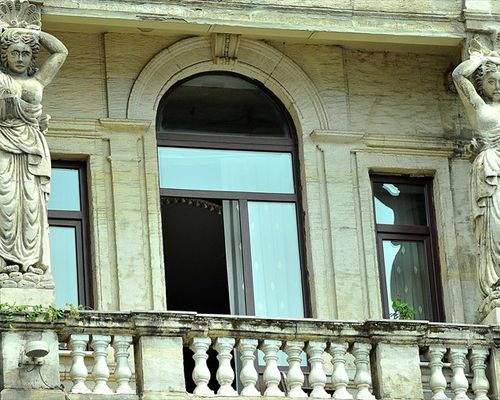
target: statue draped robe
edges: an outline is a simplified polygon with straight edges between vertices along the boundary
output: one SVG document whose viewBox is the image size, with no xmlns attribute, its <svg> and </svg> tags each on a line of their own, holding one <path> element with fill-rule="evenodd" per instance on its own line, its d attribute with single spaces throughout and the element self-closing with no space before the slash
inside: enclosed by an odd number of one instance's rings
<svg viewBox="0 0 500 400">
<path fill-rule="evenodd" d="M 484 146 L 473 162 L 471 177 L 471 189 L 474 230 L 479 246 L 478 274 L 481 291 L 486 298 L 499 284 L 500 252 L 500 120 L 498 125 L 481 132 L 481 137 L 484 142 Z"/>
<path fill-rule="evenodd" d="M 50 155 L 44 134 L 38 125 L 42 112 L 42 106 L 28 103 L 21 98 L 22 88 L 13 78 L 0 72 L 0 256 L 9 264 L 18 264 L 22 273 L 32 266 L 45 270 L 49 266 L 47 204 L 50 191 Z"/>
</svg>

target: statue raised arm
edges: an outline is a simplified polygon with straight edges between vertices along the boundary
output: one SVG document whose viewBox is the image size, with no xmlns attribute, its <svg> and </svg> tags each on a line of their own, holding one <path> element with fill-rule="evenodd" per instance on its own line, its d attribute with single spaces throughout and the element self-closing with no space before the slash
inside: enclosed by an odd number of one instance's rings
<svg viewBox="0 0 500 400">
<path fill-rule="evenodd" d="M 485 51 L 481 53 L 475 51 L 470 54 L 470 58 L 457 66 L 453 73 L 453 78 L 470 124 L 474 131 L 474 137 L 473 142 L 478 153 L 473 162 L 470 181 L 474 231 L 478 244 L 478 259 L 477 264 L 480 289 L 484 297 L 488 297 L 494 292 L 499 293 L 500 279 L 500 58 L 496 51 Z"/>
</svg>

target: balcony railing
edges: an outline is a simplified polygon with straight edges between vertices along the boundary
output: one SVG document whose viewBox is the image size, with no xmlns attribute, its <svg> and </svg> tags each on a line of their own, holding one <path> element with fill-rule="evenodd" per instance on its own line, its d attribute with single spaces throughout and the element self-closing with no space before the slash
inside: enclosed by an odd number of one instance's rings
<svg viewBox="0 0 500 400">
<path fill-rule="evenodd" d="M 164 312 L 115 313 L 84 312 L 77 318 L 69 318 L 53 324 L 23 321 L 20 315 L 11 323 L 15 331 L 55 331 L 60 344 L 59 367 L 61 378 L 70 397 L 88 394 L 138 396 L 168 394 L 180 399 L 202 396 L 254 398 L 262 395 L 295 398 L 332 398 L 345 400 L 451 398 L 460 400 L 498 398 L 498 368 L 500 361 L 497 352 L 500 335 L 499 328 L 477 325 L 461 325 L 408 321 L 339 321 L 272 319 L 238 316 L 219 316 Z"/>
</svg>

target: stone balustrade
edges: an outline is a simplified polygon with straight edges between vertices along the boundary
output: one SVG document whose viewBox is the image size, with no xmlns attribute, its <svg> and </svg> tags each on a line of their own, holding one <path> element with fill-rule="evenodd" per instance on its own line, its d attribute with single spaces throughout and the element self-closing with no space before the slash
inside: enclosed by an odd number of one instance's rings
<svg viewBox="0 0 500 400">
<path fill-rule="evenodd" d="M 69 396 L 121 395 L 125 398 L 155 398 L 230 397 L 255 398 L 265 396 L 296 398 L 332 398 L 341 400 L 408 399 L 458 400 L 498 398 L 500 383 L 498 378 L 500 329 L 486 326 L 441 324 L 418 321 L 368 321 L 364 322 L 274 319 L 247 317 L 198 315 L 193 313 L 111 313 L 83 312 L 76 320 L 72 318 L 53 324 L 15 320 L 12 325 L 19 331 L 55 331 L 61 344 L 60 364 L 66 364 L 65 385 Z"/>
</svg>

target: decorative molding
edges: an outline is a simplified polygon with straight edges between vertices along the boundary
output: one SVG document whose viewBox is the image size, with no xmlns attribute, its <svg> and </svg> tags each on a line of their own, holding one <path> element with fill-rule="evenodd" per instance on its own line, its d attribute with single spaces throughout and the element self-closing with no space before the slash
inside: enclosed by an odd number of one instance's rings
<svg viewBox="0 0 500 400">
<path fill-rule="evenodd" d="M 152 122 L 151 120 L 131 119 L 120 119 L 102 118 L 98 120 L 100 126 L 107 131 L 117 132 L 136 133 L 143 133 L 147 132 Z"/>
<path fill-rule="evenodd" d="M 195 37 L 182 40 L 161 51 L 144 67 L 134 84 L 129 98 L 127 116 L 132 119 L 147 119 L 154 120 L 156 107 L 164 93 L 173 85 L 180 80 L 197 73 L 212 71 L 229 71 L 242 74 L 259 81 L 275 94 L 290 112 L 295 121 L 298 131 L 309 132 L 313 129 L 329 129 L 330 121 L 322 103 L 317 89 L 311 80 L 300 67 L 282 53 L 270 46 L 262 42 L 240 38 L 238 61 L 235 65 L 213 64 L 210 37 Z"/>
<path fill-rule="evenodd" d="M 69 132 L 76 133 L 74 132 L 85 134 L 87 137 L 87 133 L 96 135 L 97 131 L 97 126 L 98 120 L 84 119 L 68 119 L 54 118 L 50 120 L 47 136 L 66 136 Z"/>
<path fill-rule="evenodd" d="M 0 29 L 11 28 L 25 28 L 35 30 L 41 30 L 41 13 L 39 4 L 32 4 L 27 0 L 3 0 L 0 4 Z"/>
<path fill-rule="evenodd" d="M 222 206 L 207 200 L 201 199 L 192 198 L 184 197 L 167 197 L 161 197 L 161 205 L 178 204 L 185 204 L 197 208 L 202 208 L 207 210 L 210 212 L 220 215 L 222 215 Z"/>
<path fill-rule="evenodd" d="M 213 63 L 218 64 L 235 65 L 237 61 L 237 57 L 240 40 L 240 35 L 236 34 L 220 33 L 212 34 L 211 44 Z"/>
<path fill-rule="evenodd" d="M 310 135 L 311 139 L 316 143 L 359 144 L 360 147 L 371 148 L 400 153 L 405 152 L 426 154 L 431 153 L 435 155 L 468 159 L 468 156 L 463 149 L 468 145 L 468 140 L 448 139 L 440 137 L 414 135 L 386 135 L 370 133 L 351 131 L 319 130 L 314 130 Z"/>
<path fill-rule="evenodd" d="M 329 142 L 343 144 L 348 144 L 357 142 L 362 143 L 362 141 L 365 136 L 364 132 L 347 131 L 325 130 L 313 130 L 310 135 L 311 139 L 317 142 Z"/>
</svg>

